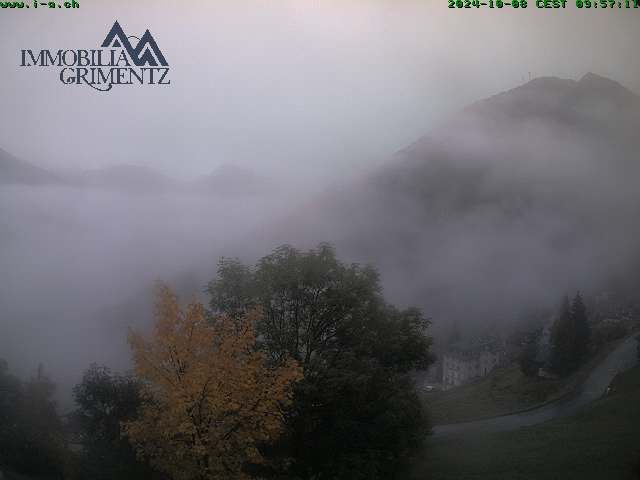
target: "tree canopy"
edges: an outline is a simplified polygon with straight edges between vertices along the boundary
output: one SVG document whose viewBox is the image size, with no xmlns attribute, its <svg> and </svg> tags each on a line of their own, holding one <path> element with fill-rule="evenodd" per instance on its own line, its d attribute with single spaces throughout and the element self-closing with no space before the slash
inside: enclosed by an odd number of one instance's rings
<svg viewBox="0 0 640 480">
<path fill-rule="evenodd" d="M 126 480 L 141 480 L 153 477 L 153 472 L 145 463 L 137 461 L 135 452 L 124 435 L 123 423 L 135 419 L 142 404 L 142 382 L 131 375 L 122 375 L 111 372 L 109 368 L 93 364 L 83 375 L 82 381 L 74 387 L 73 393 L 77 408 L 72 417 L 73 421 L 79 428 L 83 450 L 76 468 L 78 477 L 99 480 L 109 480 L 115 478 Z"/>
<path fill-rule="evenodd" d="M 245 479 L 247 465 L 263 463 L 260 446 L 276 439 L 282 431 L 283 417 L 282 410 L 290 401 L 290 386 L 301 378 L 302 373 L 295 360 L 285 358 L 278 366 L 268 366 L 264 353 L 255 349 L 256 340 L 253 325 L 259 319 L 260 311 L 252 311 L 234 320 L 221 315 L 208 323 L 203 305 L 194 302 L 182 310 L 176 297 L 168 287 L 160 285 L 156 309 L 156 322 L 150 340 L 133 331 L 130 336 L 136 373 L 145 383 L 147 397 L 137 418 L 126 423 L 126 433 L 141 455 L 149 460 L 156 468 L 169 474 L 176 480 Z"/>
<path fill-rule="evenodd" d="M 54 399 L 55 385 L 45 373 L 43 366 L 39 366 L 35 375 L 29 380 L 24 382 L 9 373 L 7 363 L 0 358 L 0 465 L 6 465 L 21 473 L 37 475 L 44 474 L 61 475 L 63 470 L 63 454 L 64 446 L 61 420 L 57 413 Z"/>
<path fill-rule="evenodd" d="M 306 478 L 389 478 L 395 471 L 401 458 L 417 447 L 428 430 L 425 413 L 407 374 L 414 369 L 425 369 L 432 363 L 431 340 L 427 333 L 429 322 L 417 308 L 400 310 L 384 302 L 377 272 L 371 267 L 345 264 L 338 260 L 332 247 L 323 243 L 315 249 L 303 252 L 287 245 L 279 247 L 249 268 L 236 259 L 221 259 L 218 266 L 218 276 L 208 284 L 211 315 L 224 313 L 234 318 L 255 307 L 262 308 L 263 315 L 255 320 L 260 348 L 276 366 L 285 358 L 295 358 L 304 367 L 304 379 L 296 385 L 294 403 L 287 416 L 288 444 L 281 447 L 293 458 L 288 474 Z"/>
</svg>

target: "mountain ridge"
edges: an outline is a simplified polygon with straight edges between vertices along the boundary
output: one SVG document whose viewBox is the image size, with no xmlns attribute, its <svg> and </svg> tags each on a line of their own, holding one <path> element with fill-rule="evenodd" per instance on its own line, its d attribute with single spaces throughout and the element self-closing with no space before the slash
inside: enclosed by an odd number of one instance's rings
<svg viewBox="0 0 640 480">
<path fill-rule="evenodd" d="M 396 154 L 384 166 L 362 180 L 336 191 L 290 218 L 277 229 L 271 244 L 287 242 L 307 248 L 322 240 L 333 240 L 340 252 L 353 261 L 378 265 L 390 299 L 399 304 L 417 304 L 442 321 L 468 321 L 469 312 L 480 324 L 516 315 L 519 308 L 553 304 L 565 291 L 597 289 L 622 278 L 627 283 L 634 268 L 640 265 L 640 250 L 631 240 L 640 230 L 634 219 L 640 216 L 640 165 L 636 157 L 640 144 L 630 119 L 640 118 L 638 96 L 609 79 L 588 73 L 578 81 L 553 78 L 534 79 L 526 84 L 470 105 Z"/>
<path fill-rule="evenodd" d="M 61 185 L 82 188 L 96 188 L 115 191 L 149 193 L 179 193 L 179 192 L 234 196 L 243 195 L 264 195 L 272 193 L 277 190 L 272 179 L 261 175 L 249 169 L 232 164 L 222 164 L 209 173 L 190 180 L 183 181 L 172 178 L 149 166 L 127 163 L 118 164 L 96 169 L 63 171 L 55 172 L 39 167 L 18 158 L 0 149 L 0 185 L 26 185 L 30 186 L 53 185 Z"/>
<path fill-rule="evenodd" d="M 62 182 L 62 178 L 46 169 L 37 166 L 17 158 L 4 150 L 0 148 L 0 184 L 23 184 L 35 186 L 38 185 L 57 184 Z"/>
</svg>

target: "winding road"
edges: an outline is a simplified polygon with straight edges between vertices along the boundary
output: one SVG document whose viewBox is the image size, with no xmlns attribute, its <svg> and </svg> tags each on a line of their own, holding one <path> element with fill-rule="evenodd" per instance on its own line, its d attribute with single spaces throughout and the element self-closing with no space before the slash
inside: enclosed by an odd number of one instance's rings
<svg viewBox="0 0 640 480">
<path fill-rule="evenodd" d="M 574 395 L 528 411 L 468 422 L 435 426 L 431 438 L 436 439 L 446 438 L 455 436 L 506 431 L 537 424 L 553 419 L 568 416 L 575 413 L 582 407 L 603 396 L 614 377 L 619 373 L 637 364 L 636 341 L 634 335 L 624 341 L 618 346 L 597 366 L 593 370 Z"/>
</svg>

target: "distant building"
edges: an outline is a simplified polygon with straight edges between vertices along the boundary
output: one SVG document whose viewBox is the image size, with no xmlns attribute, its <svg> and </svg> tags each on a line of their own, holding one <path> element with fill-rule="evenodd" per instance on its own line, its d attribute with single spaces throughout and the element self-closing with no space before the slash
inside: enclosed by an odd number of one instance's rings
<svg viewBox="0 0 640 480">
<path fill-rule="evenodd" d="M 447 389 L 462 385 L 476 378 L 479 378 L 487 375 L 504 362 L 504 343 L 499 339 L 491 337 L 481 339 L 471 342 L 457 342 L 449 347 L 449 350 L 444 354 L 442 362 L 442 380 L 443 388 Z"/>
</svg>

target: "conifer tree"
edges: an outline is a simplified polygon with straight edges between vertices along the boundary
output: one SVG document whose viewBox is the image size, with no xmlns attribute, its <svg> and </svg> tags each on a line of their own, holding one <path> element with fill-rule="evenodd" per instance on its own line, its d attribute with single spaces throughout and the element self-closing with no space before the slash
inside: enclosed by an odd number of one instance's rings
<svg viewBox="0 0 640 480">
<path fill-rule="evenodd" d="M 588 321 L 587 311 L 580 292 L 577 292 L 572 302 L 571 312 L 573 324 L 575 331 L 574 360 L 577 367 L 584 361 L 587 356 L 590 337 L 590 329 Z"/>
<path fill-rule="evenodd" d="M 554 324 L 552 334 L 552 369 L 560 375 L 564 375 L 576 369 L 583 363 L 587 356 L 590 337 L 590 330 L 586 308 L 580 292 L 578 291 L 570 304 L 568 296 L 564 297 L 560 313 Z"/>
<path fill-rule="evenodd" d="M 554 323 L 552 330 L 552 352 L 551 367 L 553 371 L 561 375 L 568 373 L 571 370 L 573 361 L 574 329 L 572 323 L 571 307 L 568 296 L 565 295 L 560 310 L 560 312 Z"/>
</svg>

